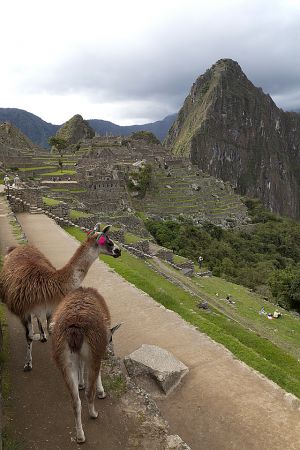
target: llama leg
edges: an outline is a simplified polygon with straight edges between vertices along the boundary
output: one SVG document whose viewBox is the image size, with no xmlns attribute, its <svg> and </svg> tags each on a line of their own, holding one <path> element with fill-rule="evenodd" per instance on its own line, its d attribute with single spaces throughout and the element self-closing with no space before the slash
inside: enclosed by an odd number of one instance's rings
<svg viewBox="0 0 300 450">
<path fill-rule="evenodd" d="M 106 394 L 103 387 L 101 376 L 101 365 L 99 371 L 99 372 L 97 380 L 97 397 L 100 399 L 104 399 L 106 396 Z"/>
<path fill-rule="evenodd" d="M 73 411 L 74 411 L 76 431 L 76 439 L 79 444 L 85 442 L 85 437 L 84 432 L 82 427 L 81 412 L 81 401 L 79 396 L 78 385 L 78 364 L 74 361 L 72 361 L 71 364 L 67 365 L 64 370 L 64 375 L 67 386 L 69 391 L 71 395 Z"/>
<path fill-rule="evenodd" d="M 80 357 L 79 362 L 78 380 L 78 386 L 79 390 L 83 390 L 85 388 L 84 375 L 84 362 Z"/>
<path fill-rule="evenodd" d="M 47 342 L 47 338 L 41 321 L 39 317 L 37 315 L 37 320 L 38 326 L 40 333 L 40 342 Z"/>
<path fill-rule="evenodd" d="M 24 371 L 31 371 L 32 369 L 32 350 L 33 330 L 31 316 L 28 316 L 26 319 L 22 320 L 22 322 L 25 328 L 27 345 L 26 360 L 25 359 Z"/>
<path fill-rule="evenodd" d="M 31 315 L 30 314 L 30 319 L 28 323 L 29 336 L 33 341 L 34 333 L 33 320 L 33 316 Z"/>
<path fill-rule="evenodd" d="M 49 312 L 47 312 L 46 315 L 47 324 L 47 328 L 48 334 L 51 334 L 52 333 L 52 329 L 50 325 L 51 324 L 52 314 Z"/>
<path fill-rule="evenodd" d="M 86 398 L 87 398 L 89 414 L 91 418 L 96 418 L 98 417 L 98 413 L 95 408 L 94 403 L 96 391 L 96 387 L 97 379 L 99 372 L 99 367 L 95 368 L 96 367 L 90 367 L 88 371 L 88 384 L 86 390 Z"/>
</svg>

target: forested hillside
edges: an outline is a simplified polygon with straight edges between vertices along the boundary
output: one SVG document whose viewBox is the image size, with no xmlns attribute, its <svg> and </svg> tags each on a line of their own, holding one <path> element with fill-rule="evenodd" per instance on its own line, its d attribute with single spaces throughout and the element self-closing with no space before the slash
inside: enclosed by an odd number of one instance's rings
<svg viewBox="0 0 300 450">
<path fill-rule="evenodd" d="M 300 310 L 300 224 L 290 219 L 279 217 L 265 210 L 257 200 L 245 200 L 252 219 L 252 224 L 237 229 L 225 230 L 209 223 L 199 226 L 183 220 L 179 221 L 158 221 L 147 219 L 146 226 L 159 244 L 171 249 L 178 254 L 192 259 L 196 262 L 199 255 L 204 257 L 204 266 L 211 270 L 214 275 L 223 277 L 228 280 L 249 287 L 274 300 L 284 307 Z"/>
</svg>

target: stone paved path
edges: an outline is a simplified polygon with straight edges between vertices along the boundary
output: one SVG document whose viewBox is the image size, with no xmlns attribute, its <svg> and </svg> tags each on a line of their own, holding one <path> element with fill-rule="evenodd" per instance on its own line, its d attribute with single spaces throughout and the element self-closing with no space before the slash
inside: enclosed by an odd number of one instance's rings
<svg viewBox="0 0 300 450">
<path fill-rule="evenodd" d="M 300 410 L 288 403 L 282 390 L 234 358 L 230 352 L 212 341 L 206 336 L 188 326 L 178 315 L 161 307 L 147 295 L 143 293 L 117 275 L 102 262 L 96 260 L 84 281 L 84 285 L 96 287 L 106 298 L 112 313 L 113 321 L 124 321 L 124 324 L 116 335 L 115 348 L 119 356 L 125 356 L 137 348 L 143 343 L 158 345 L 172 352 L 190 368 L 190 372 L 185 378 L 181 387 L 160 403 L 160 407 L 175 433 L 179 434 L 194 450 L 203 449 L 231 449 L 266 449 L 300 449 Z M 30 243 L 35 245 L 58 267 L 63 266 L 79 244 L 47 217 L 43 215 L 20 214 L 18 218 Z"/>
<path fill-rule="evenodd" d="M 84 282 L 84 286 L 95 286 L 105 297 L 111 310 L 114 323 L 121 320 L 125 322 L 116 335 L 115 342 L 115 349 L 119 356 L 125 356 L 144 343 L 158 345 L 172 352 L 189 367 L 190 371 L 179 388 L 164 400 L 158 401 L 161 411 L 170 424 L 174 433 L 178 433 L 194 450 L 249 450 L 267 450 L 300 449 L 300 411 L 286 401 L 282 390 L 238 361 L 225 349 L 189 326 L 174 313 L 162 308 L 148 296 L 125 281 L 100 261 L 95 261 Z M 37 450 L 68 449 L 72 446 L 61 444 L 61 430 L 67 426 L 72 430 L 72 418 L 66 417 L 66 411 L 70 414 L 66 393 L 49 360 L 49 366 L 38 366 L 45 345 L 37 343 L 34 348 L 33 361 L 39 371 L 41 381 L 39 386 L 28 384 L 28 396 L 38 396 L 38 401 L 32 401 L 32 406 L 26 402 L 20 404 L 19 419 L 23 418 L 22 429 L 26 440 L 34 431 L 35 423 L 31 416 L 32 408 L 40 424 L 45 418 L 45 423 L 40 445 L 29 447 Z M 79 244 L 47 217 L 43 215 L 19 214 L 18 218 L 30 243 L 35 245 L 58 267 L 64 266 Z M 14 363 L 19 386 L 19 396 L 29 380 L 23 380 L 24 375 L 21 370 L 23 359 Z M 109 450 L 121 448 L 118 439 L 109 447 L 100 447 L 99 436 L 92 434 L 96 445 L 84 447 Z M 110 426 L 109 421 L 96 423 L 99 435 Z M 50 439 L 53 432 L 56 440 L 48 445 L 44 439 Z M 58 386 L 49 393 L 47 388 L 53 385 L 53 379 Z M 16 352 L 19 345 L 16 340 L 14 346 Z M 0 227 L 0 241 L 3 234 Z"/>
</svg>

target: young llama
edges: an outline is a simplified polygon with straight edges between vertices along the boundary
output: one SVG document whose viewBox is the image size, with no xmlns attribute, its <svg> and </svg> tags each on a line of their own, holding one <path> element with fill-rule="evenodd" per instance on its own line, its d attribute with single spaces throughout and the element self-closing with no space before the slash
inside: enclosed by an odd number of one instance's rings
<svg viewBox="0 0 300 450">
<path fill-rule="evenodd" d="M 112 333 L 119 328 L 120 324 L 110 329 L 110 313 L 103 297 L 94 288 L 80 288 L 68 294 L 62 301 L 55 312 L 51 326 L 52 332 L 52 349 L 54 360 L 61 371 L 71 396 L 75 418 L 77 443 L 85 443 L 85 435 L 82 427 L 81 410 L 81 403 L 78 390 L 84 388 L 84 365 L 86 365 L 87 373 L 86 395 L 90 417 L 95 419 L 99 416 L 94 405 L 95 394 L 102 399 L 106 396 L 103 388 L 100 369 L 102 360 L 105 354 L 107 346 L 112 340 Z"/>
<path fill-rule="evenodd" d="M 47 339 L 40 320 L 41 314 L 46 314 L 48 331 L 52 313 L 64 296 L 69 292 L 74 290 L 80 286 L 90 267 L 100 253 L 117 257 L 121 256 L 121 251 L 109 237 L 109 225 L 101 231 L 98 223 L 84 242 L 80 246 L 67 264 L 58 271 L 37 248 L 29 245 L 10 248 L 4 260 L 3 270 L 0 274 L 0 298 L 7 306 L 10 311 L 19 317 L 25 329 L 27 344 L 27 350 L 24 371 L 30 371 L 32 367 L 32 342 L 33 338 L 32 315 L 36 315 L 40 332 L 40 340 L 44 343 Z"/>
</svg>

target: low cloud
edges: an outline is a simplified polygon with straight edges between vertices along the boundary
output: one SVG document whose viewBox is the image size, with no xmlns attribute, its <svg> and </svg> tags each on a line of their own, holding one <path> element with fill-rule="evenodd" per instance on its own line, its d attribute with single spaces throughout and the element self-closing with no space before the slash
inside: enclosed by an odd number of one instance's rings
<svg viewBox="0 0 300 450">
<path fill-rule="evenodd" d="M 237 60 L 250 80 L 272 96 L 282 109 L 300 108 L 300 61 L 298 57 L 300 37 L 300 6 L 294 1 L 258 1 L 248 2 L 240 0 L 207 2 L 187 0 L 183 6 L 181 1 L 165 2 L 142 2 L 146 8 L 142 9 L 139 2 L 134 2 L 134 8 L 122 6 L 123 19 L 109 16 L 110 10 L 98 22 L 91 16 L 87 22 L 84 12 L 81 22 L 79 16 L 72 29 L 66 21 L 63 33 L 54 29 L 45 46 L 48 54 L 39 59 L 37 47 L 28 53 L 29 59 L 22 59 L 22 71 L 14 62 L 14 70 L 20 74 L 16 79 L 15 89 L 19 96 L 43 96 L 61 98 L 60 105 L 72 97 L 83 104 L 89 118 L 96 113 L 103 113 L 102 119 L 106 119 L 105 110 L 112 121 L 157 120 L 179 109 L 196 78 L 220 58 L 230 58 Z M 99 2 L 91 2 L 100 13 Z"/>
</svg>

